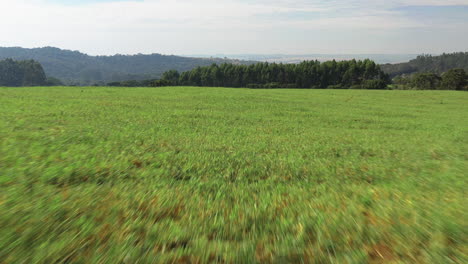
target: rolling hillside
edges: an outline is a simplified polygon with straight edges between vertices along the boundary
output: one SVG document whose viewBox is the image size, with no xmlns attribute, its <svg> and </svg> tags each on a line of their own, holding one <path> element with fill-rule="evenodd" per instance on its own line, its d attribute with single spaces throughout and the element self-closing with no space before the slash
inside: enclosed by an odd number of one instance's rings
<svg viewBox="0 0 468 264">
<path fill-rule="evenodd" d="M 138 80 L 155 78 L 159 78 L 163 72 L 173 69 L 180 71 L 185 71 L 190 70 L 198 66 L 206 66 L 216 63 L 222 63 L 227 62 L 237 64 L 245 63 L 250 64 L 246 61 L 211 58 L 197 58 L 151 54 L 100 56 L 92 56 L 76 51 L 65 50 L 51 47 L 28 49 L 17 47 L 0 47 L 0 59 L 11 58 L 17 60 L 25 60 L 34 59 L 42 64 L 47 75 L 58 78 L 70 84 L 90 84 L 94 83 L 134 79 Z"/>
<path fill-rule="evenodd" d="M 385 64 L 380 67 L 391 77 L 395 77 L 399 75 L 426 72 L 430 72 L 438 74 L 441 74 L 451 69 L 456 68 L 461 68 L 466 70 L 464 71 L 468 71 L 468 52 L 456 52 L 458 53 L 443 54 L 438 56 L 426 55 L 421 55 L 416 58 L 405 63 L 391 64 Z"/>
</svg>

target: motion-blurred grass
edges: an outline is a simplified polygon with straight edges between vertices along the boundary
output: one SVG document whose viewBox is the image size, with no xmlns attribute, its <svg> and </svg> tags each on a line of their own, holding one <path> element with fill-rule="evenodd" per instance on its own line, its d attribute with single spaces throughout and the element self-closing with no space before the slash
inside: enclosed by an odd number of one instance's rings
<svg viewBox="0 0 468 264">
<path fill-rule="evenodd" d="M 440 91 L 281 90 L 259 90 L 181 87 L 177 88 L 57 88 L 0 88 L 0 263 L 378 263 L 466 263 L 467 245 L 466 184 L 468 165 L 468 93 Z"/>
</svg>

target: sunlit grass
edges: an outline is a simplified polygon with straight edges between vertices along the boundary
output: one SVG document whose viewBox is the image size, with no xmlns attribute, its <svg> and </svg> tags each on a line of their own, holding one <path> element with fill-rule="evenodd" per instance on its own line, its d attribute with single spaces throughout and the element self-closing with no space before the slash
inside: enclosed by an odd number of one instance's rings
<svg viewBox="0 0 468 264">
<path fill-rule="evenodd" d="M 0 263 L 204 263 L 208 262 L 247 263 L 464 263 L 467 250 L 466 182 L 468 167 L 468 94 L 463 92 L 427 91 L 295 90 L 261 90 L 181 87 L 161 88 L 0 88 Z"/>
</svg>

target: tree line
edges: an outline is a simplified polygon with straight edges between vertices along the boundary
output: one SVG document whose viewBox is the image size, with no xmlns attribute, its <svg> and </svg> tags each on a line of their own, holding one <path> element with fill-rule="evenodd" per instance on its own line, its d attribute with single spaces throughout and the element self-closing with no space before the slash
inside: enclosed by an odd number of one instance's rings
<svg viewBox="0 0 468 264">
<path fill-rule="evenodd" d="M 350 88 L 359 89 L 385 89 L 390 82 L 389 76 L 383 72 L 377 64 L 369 59 L 361 61 L 352 60 L 336 62 L 335 60 L 326 62 L 312 61 L 307 61 L 297 64 L 257 63 L 250 65 L 237 65 L 224 63 L 220 65 L 215 64 L 205 67 L 197 67 L 189 71 L 181 73 L 175 70 L 171 70 L 164 73 L 161 79 L 157 80 L 117 82 L 109 83 L 112 86 L 174 86 L 178 85 L 191 86 L 226 87 L 267 88 L 321 88 L 344 89 Z"/>
<path fill-rule="evenodd" d="M 468 91 L 468 75 L 464 69 L 451 69 L 446 72 L 440 75 L 435 73 L 427 72 L 419 73 L 408 75 L 399 76 L 393 79 L 394 88 L 399 89 L 405 89 L 428 90 L 463 90 Z"/>
<path fill-rule="evenodd" d="M 23 86 L 38 86 L 47 84 L 47 79 L 41 64 L 33 60 L 15 61 L 11 59 L 6 59 L 4 60 L 0 60 L 0 86 L 8 86 L 12 87 Z"/>
<path fill-rule="evenodd" d="M 370 60 L 356 61 L 337 61 L 322 62 L 316 61 L 305 61 L 299 64 L 258 63 L 250 65 L 240 65 L 225 63 L 202 67 L 197 67 L 192 70 L 180 73 L 174 70 L 164 72 L 161 79 L 150 79 L 141 81 L 133 80 L 108 83 L 109 86 L 144 87 L 176 86 L 180 85 L 191 86 L 265 88 L 304 88 L 359 89 L 397 89 L 468 90 L 468 75 L 463 68 L 451 69 L 441 74 L 426 72 L 398 76 L 391 80 L 381 67 Z M 47 78 L 40 63 L 33 60 L 15 61 L 11 59 L 0 60 L 0 86 L 33 86 L 62 85 L 60 80 L 53 78 Z M 391 82 L 394 85 L 388 86 Z"/>
</svg>

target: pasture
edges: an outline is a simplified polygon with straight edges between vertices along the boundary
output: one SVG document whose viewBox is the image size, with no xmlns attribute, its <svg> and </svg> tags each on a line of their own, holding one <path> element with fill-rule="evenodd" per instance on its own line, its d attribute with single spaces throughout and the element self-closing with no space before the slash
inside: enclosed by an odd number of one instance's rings
<svg viewBox="0 0 468 264">
<path fill-rule="evenodd" d="M 186 87 L 151 88 L 57 87 L 0 88 L 0 263 L 467 263 L 467 242 L 466 185 L 468 166 L 468 93 L 448 91 L 292 90 L 266 90 Z"/>
</svg>

